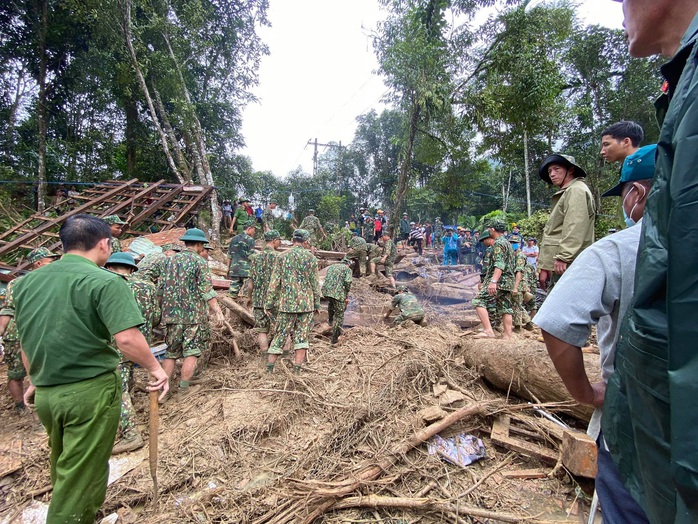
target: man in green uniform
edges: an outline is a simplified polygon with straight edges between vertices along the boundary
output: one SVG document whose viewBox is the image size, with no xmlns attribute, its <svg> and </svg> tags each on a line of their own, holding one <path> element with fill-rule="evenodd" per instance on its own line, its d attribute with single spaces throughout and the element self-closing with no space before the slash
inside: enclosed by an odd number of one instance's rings
<svg viewBox="0 0 698 524">
<path fill-rule="evenodd" d="M 24 398 L 35 393 L 36 411 L 49 436 L 52 496 L 46 520 L 47 524 L 81 523 L 92 524 L 106 493 L 109 460 L 119 420 L 121 383 L 116 369 L 119 361 L 118 351 L 111 345 L 113 339 L 125 356 L 148 370 L 152 378 L 148 390 L 169 391 L 167 376 L 154 357 L 138 327 L 144 321 L 126 282 L 119 276 L 100 268 L 111 254 L 111 232 L 108 224 L 99 218 L 78 214 L 66 220 L 59 231 L 65 255 L 60 260 L 27 275 L 14 287 L 15 317 L 32 385 Z"/>
<path fill-rule="evenodd" d="M 355 232 L 352 232 L 352 236 L 348 244 L 349 250 L 345 257 L 354 261 L 353 270 L 353 276 L 358 277 L 362 277 L 362 267 L 367 266 L 365 270 L 366 274 L 370 271 L 370 267 L 368 267 L 367 258 L 367 242 Z"/>
<path fill-rule="evenodd" d="M 185 243 L 185 250 L 167 259 L 163 276 L 162 297 L 162 321 L 166 326 L 166 342 L 168 346 L 163 366 L 168 376 L 172 376 L 177 358 L 183 358 L 180 380 L 180 389 L 188 388 L 198 359 L 207 348 L 210 339 L 209 312 L 218 323 L 222 323 L 224 318 L 216 299 L 217 295 L 211 284 L 211 275 L 208 265 L 201 255 L 208 240 L 203 231 L 197 228 L 191 228 L 179 239 Z"/>
<path fill-rule="evenodd" d="M 105 265 L 107 269 L 122 276 L 128 284 L 145 321 L 139 328 L 150 347 L 152 340 L 152 329 L 160 323 L 161 309 L 157 297 L 155 285 L 149 280 L 136 278 L 133 274 L 138 270 L 131 253 L 113 253 Z M 142 447 L 144 443 L 137 424 L 131 397 L 133 378 L 133 362 L 125 358 L 121 353 L 120 363 L 118 368 L 121 379 L 122 392 L 121 409 L 121 415 L 117 440 L 112 451 L 113 455 L 138 449 Z"/>
<path fill-rule="evenodd" d="M 254 213 L 249 213 L 247 209 L 251 209 L 250 200 L 246 198 L 242 198 L 239 203 L 233 215 L 233 219 L 229 231 L 230 235 L 237 234 L 235 235 L 242 233 L 245 227 L 249 221 L 253 220 L 254 216 Z"/>
<path fill-rule="evenodd" d="M 443 223 L 439 217 L 437 217 L 434 222 L 434 238 L 433 245 L 434 249 L 440 248 L 442 245 L 442 238 L 444 235 L 444 227 Z"/>
<path fill-rule="evenodd" d="M 156 289 L 160 289 L 160 283 L 164 270 L 167 258 L 182 250 L 182 245 L 175 243 L 169 243 L 161 246 L 163 252 L 150 253 L 138 262 L 138 277 L 142 280 L 148 280 L 154 284 Z"/>
<path fill-rule="evenodd" d="M 395 295 L 388 310 L 385 315 L 386 320 L 392 314 L 393 310 L 400 309 L 400 315 L 395 318 L 394 324 L 398 325 L 410 320 L 417 324 L 424 325 L 424 318 L 425 314 L 423 309 L 415 295 L 409 293 L 407 286 L 401 285 L 396 288 Z"/>
<path fill-rule="evenodd" d="M 309 242 L 312 247 L 316 245 L 320 235 L 322 235 L 322 239 L 327 238 L 319 219 L 315 215 L 315 209 L 309 209 L 308 214 L 302 221 L 299 228 L 308 231 L 310 235 L 310 240 Z"/>
<path fill-rule="evenodd" d="M 487 309 L 491 325 L 495 327 L 501 323 L 501 319 L 497 313 L 496 302 L 496 297 L 487 293 L 486 288 L 493 275 L 494 267 L 492 259 L 492 254 L 494 239 L 490 237 L 489 231 L 485 230 L 482 235 L 477 232 L 478 245 L 484 246 L 484 251 L 482 265 L 480 269 L 480 282 L 478 285 L 479 294 L 471 302 L 473 306 L 481 305 Z"/>
<path fill-rule="evenodd" d="M 376 265 L 380 263 L 384 265 L 385 269 L 385 274 L 391 283 L 391 287 L 395 288 L 395 281 L 393 275 L 393 268 L 395 260 L 397 256 L 397 250 L 395 245 L 388 232 L 386 230 L 381 237 L 383 244 L 380 256 L 371 259 L 371 272 L 376 275 L 377 275 Z"/>
<path fill-rule="evenodd" d="M 263 212 L 262 216 L 262 220 L 265 232 L 275 229 L 275 218 L 273 210 L 277 208 L 277 203 L 275 200 L 271 200 L 269 204 Z"/>
<path fill-rule="evenodd" d="M 530 317 L 524 305 L 524 294 L 531 295 L 527 276 L 526 267 L 531 265 L 526 262 L 526 255 L 523 254 L 519 246 L 521 245 L 520 236 L 517 239 L 518 231 L 509 235 L 508 240 L 515 254 L 515 268 L 514 272 L 515 276 L 514 285 L 512 291 L 512 298 L 513 318 L 512 316 L 513 327 L 518 329 L 525 327 L 532 329 Z"/>
<path fill-rule="evenodd" d="M 377 244 L 371 243 L 366 243 L 367 248 L 366 271 L 366 276 L 370 276 L 372 273 L 371 265 L 371 261 L 375 258 L 380 258 L 382 247 Z"/>
<path fill-rule="evenodd" d="M 328 299 L 328 321 L 332 327 L 332 336 L 331 343 L 336 344 L 341 333 L 344 320 L 344 312 L 348 303 L 348 296 L 352 282 L 351 259 L 344 257 L 339 264 L 334 264 L 329 267 L 321 290 L 323 296 Z"/>
<path fill-rule="evenodd" d="M 249 281 L 251 285 L 252 303 L 258 342 L 261 352 L 266 353 L 269 346 L 268 335 L 271 325 L 271 319 L 264 310 L 264 304 L 273 270 L 278 256 L 276 252 L 281 244 L 279 231 L 272 229 L 264 233 L 266 244 L 262 252 L 251 254 L 249 262 Z"/>
<path fill-rule="evenodd" d="M 485 331 L 473 338 L 494 338 L 494 333 L 490 321 L 487 306 L 487 298 L 485 294 L 495 297 L 497 312 L 501 317 L 504 330 L 504 339 L 510 339 L 512 335 L 512 320 L 513 310 L 511 293 L 514 287 L 514 272 L 516 265 L 514 252 L 504 234 L 506 227 L 502 220 L 493 220 L 487 226 L 490 238 L 494 239 L 492 246 L 492 256 L 491 263 L 494 268 L 491 279 L 472 302 Z"/>
<path fill-rule="evenodd" d="M 255 242 L 253 238 L 256 230 L 255 221 L 249 221 L 245 223 L 243 231 L 231 240 L 228 250 L 228 255 L 230 258 L 228 277 L 231 281 L 229 291 L 230 297 L 237 298 L 249 276 L 249 257 L 254 250 Z"/>
<path fill-rule="evenodd" d="M 320 310 L 320 296 L 317 260 L 309 250 L 310 232 L 298 228 L 292 235 L 293 247 L 279 256 L 273 269 L 264 308 L 269 317 L 272 311 L 277 311 L 277 323 L 276 334 L 268 351 L 267 371 L 272 373 L 277 359 L 283 352 L 282 347 L 289 336 L 292 336 L 294 344 L 294 370 L 299 372 L 309 346 L 309 337 L 313 322 L 313 313 Z"/>
<path fill-rule="evenodd" d="M 110 225 L 112 237 L 111 242 L 112 252 L 114 253 L 122 251 L 121 245 L 119 240 L 123 234 L 123 227 L 128 223 L 121 220 L 118 215 L 110 215 L 102 219 Z"/>
<path fill-rule="evenodd" d="M 367 244 L 374 244 L 375 237 L 374 224 L 374 219 L 368 215 L 364 217 L 363 223 L 363 227 L 362 231 L 363 237 Z"/>
<path fill-rule="evenodd" d="M 13 319 L 14 313 L 13 286 L 23 277 L 19 277 L 12 281 L 8 285 L 4 302 L 0 311 L 0 336 L 2 336 L 5 349 L 5 362 L 7 366 L 8 388 L 11 397 L 15 403 L 15 409 L 19 414 L 25 410 L 24 396 L 24 379 L 27 373 L 21 357 L 21 349 L 16 324 Z M 60 256 L 51 252 L 45 246 L 32 250 L 25 259 L 32 264 L 31 269 L 34 270 L 54 262 Z"/>
</svg>

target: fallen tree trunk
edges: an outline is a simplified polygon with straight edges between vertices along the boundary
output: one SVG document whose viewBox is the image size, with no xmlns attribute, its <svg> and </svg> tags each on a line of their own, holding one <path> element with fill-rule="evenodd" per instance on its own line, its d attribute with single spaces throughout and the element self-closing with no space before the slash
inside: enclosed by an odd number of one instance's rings
<svg viewBox="0 0 698 524">
<path fill-rule="evenodd" d="M 334 505 L 332 509 L 341 509 L 363 507 L 376 508 L 402 508 L 417 509 L 441 511 L 451 513 L 455 515 L 462 516 L 466 515 L 476 517 L 496 520 L 502 522 L 512 522 L 514 523 L 523 521 L 524 517 L 517 516 L 512 514 L 495 512 L 461 504 L 453 504 L 441 500 L 426 498 L 389 497 L 371 494 L 366 496 L 349 497 L 340 501 Z"/>
<path fill-rule="evenodd" d="M 241 318 L 246 323 L 251 326 L 255 325 L 254 317 L 252 313 L 248 310 L 242 306 L 238 304 L 233 300 L 227 297 L 218 295 L 218 301 Z"/>
<path fill-rule="evenodd" d="M 505 392 L 510 392 L 518 396 L 534 402 L 571 402 L 570 408 L 564 408 L 573 416 L 581 421 L 588 422 L 593 411 L 593 407 L 577 404 L 569 394 L 550 360 L 543 344 L 538 342 L 527 340 L 490 340 L 464 341 L 464 359 L 466 365 L 475 369 L 491 385 Z M 599 382 L 601 378 L 599 356 L 591 354 L 583 354 L 586 371 L 591 382 Z"/>
</svg>

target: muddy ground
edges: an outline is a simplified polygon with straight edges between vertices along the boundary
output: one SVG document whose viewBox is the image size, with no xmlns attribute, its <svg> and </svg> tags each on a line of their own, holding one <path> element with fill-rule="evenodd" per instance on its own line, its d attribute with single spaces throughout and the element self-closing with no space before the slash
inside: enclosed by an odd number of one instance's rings
<svg viewBox="0 0 698 524">
<path fill-rule="evenodd" d="M 491 442 L 493 420 L 505 414 L 521 425 L 516 434 L 535 448 L 557 453 L 557 442 L 525 401 L 488 386 L 474 367 L 465 365 L 466 356 L 479 342 L 467 334 L 478 329 L 469 303 L 477 278 L 462 270 L 451 275 L 429 269 L 431 262 L 409 256 L 399 264 L 398 276 L 423 297 L 428 313 L 428 326 L 395 327 L 380 318 L 392 295 L 380 291 L 381 281 L 370 283 L 365 279 L 355 281 L 346 323 L 348 327 L 339 344 L 333 347 L 319 325 L 313 334 L 307 367 L 301 375 L 292 373 L 290 361 L 283 359 L 273 375 L 264 373 L 264 356 L 259 353 L 252 330 L 233 314 L 226 312 L 239 335 L 242 359 L 233 359 L 228 334 L 216 333 L 209 361 L 198 384 L 185 393 L 177 392 L 160 409 L 158 482 L 160 498 L 156 509 L 146 449 L 116 457 L 126 473 L 109 486 L 101 517 L 111 515 L 109 522 L 168 523 L 202 522 L 229 523 L 317 523 L 558 522 L 585 522 L 594 481 L 573 477 L 561 465 Z M 33 414 L 15 415 L 6 390 L 3 365 L 0 441 L 0 522 L 22 522 L 22 511 L 50 501 L 47 439 Z M 470 405 L 473 413 L 438 432 L 443 438 L 467 432 L 484 441 L 487 457 L 464 468 L 428 453 L 426 444 L 413 441 L 433 421 L 462 411 Z M 133 397 L 143 435 L 148 438 L 147 396 L 143 389 L 146 374 L 137 369 L 137 386 Z M 537 333 L 523 332 L 507 345 L 525 353 L 544 355 Z M 563 407 L 546 406 L 550 412 L 558 411 L 566 422 L 582 427 L 584 423 L 565 416 Z M 438 414 L 424 415 L 427 407 Z"/>
</svg>

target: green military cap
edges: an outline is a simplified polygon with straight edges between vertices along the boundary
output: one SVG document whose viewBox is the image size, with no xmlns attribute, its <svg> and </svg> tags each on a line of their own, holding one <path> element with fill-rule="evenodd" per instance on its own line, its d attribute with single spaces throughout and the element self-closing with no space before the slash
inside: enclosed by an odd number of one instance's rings
<svg viewBox="0 0 698 524">
<path fill-rule="evenodd" d="M 396 289 L 395 293 L 406 292 L 408 291 L 408 287 L 406 285 L 402 284 L 396 287 Z"/>
<path fill-rule="evenodd" d="M 275 199 L 271 199 L 270 202 L 270 204 L 277 204 L 278 206 L 278 201 Z"/>
<path fill-rule="evenodd" d="M 293 240 L 308 241 L 310 238 L 310 232 L 304 229 L 296 229 L 293 233 Z"/>
<path fill-rule="evenodd" d="M 315 209 L 308 209 L 308 213 L 315 213 Z"/>
<path fill-rule="evenodd" d="M 486 229 L 480 234 L 479 241 L 481 242 L 486 239 L 491 237 L 490 233 L 488 229 Z"/>
<path fill-rule="evenodd" d="M 254 227 L 255 228 L 257 227 L 257 223 L 253 220 L 249 220 L 243 224 L 243 229 L 247 230 L 246 229 Z"/>
<path fill-rule="evenodd" d="M 247 202 L 249 203 L 250 201 L 248 198 L 244 197 L 243 197 L 239 199 L 239 203 L 241 204 Z"/>
<path fill-rule="evenodd" d="M 110 225 L 116 224 L 123 225 L 127 224 L 127 222 L 122 221 L 119 217 L 118 215 L 110 215 L 105 217 L 102 219 Z"/>
<path fill-rule="evenodd" d="M 186 230 L 185 234 L 178 240 L 185 241 L 200 242 L 207 243 L 208 239 L 205 234 L 201 229 L 195 228 L 191 228 Z"/>
<path fill-rule="evenodd" d="M 138 270 L 138 266 L 136 265 L 133 257 L 130 253 L 126 252 L 118 252 L 112 254 L 109 258 L 105 265 L 105 266 L 116 265 L 121 265 L 130 267 L 136 271 Z"/>
<path fill-rule="evenodd" d="M 270 230 L 264 233 L 264 239 L 267 243 L 272 241 L 280 238 L 280 234 L 277 230 L 273 229 Z"/>
<path fill-rule="evenodd" d="M 352 259 L 345 257 L 343 258 L 342 258 L 340 262 L 346 264 L 346 265 L 350 265 L 353 263 Z"/>
<path fill-rule="evenodd" d="M 500 219 L 492 219 L 488 221 L 487 221 L 485 225 L 486 228 L 490 228 L 494 229 L 498 231 L 505 231 L 506 229 L 506 225 L 504 221 Z"/>
<path fill-rule="evenodd" d="M 209 243 L 205 243 L 203 247 L 208 250 L 213 250 L 214 248 L 214 246 L 213 245 Z"/>
<path fill-rule="evenodd" d="M 53 253 L 46 247 L 41 247 L 33 250 L 27 255 L 26 260 L 31 263 L 34 263 L 45 258 L 59 258 L 61 255 Z"/>
<path fill-rule="evenodd" d="M 174 251 L 178 252 L 182 251 L 183 248 L 181 244 L 175 243 L 166 243 L 161 246 L 162 250 L 165 251 Z"/>
</svg>

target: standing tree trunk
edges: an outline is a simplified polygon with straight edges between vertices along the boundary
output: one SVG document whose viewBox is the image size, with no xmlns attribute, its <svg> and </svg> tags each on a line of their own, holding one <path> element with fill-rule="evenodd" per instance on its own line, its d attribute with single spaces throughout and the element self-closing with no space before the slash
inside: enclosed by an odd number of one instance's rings
<svg viewBox="0 0 698 524">
<path fill-rule="evenodd" d="M 525 180 L 526 192 L 527 214 L 529 218 L 532 214 L 531 197 L 530 184 L 529 161 L 528 141 L 527 132 L 524 128 L 524 158 Z"/>
<path fill-rule="evenodd" d="M 38 167 L 37 180 L 38 184 L 37 199 L 37 213 L 43 213 L 45 208 L 46 186 L 46 137 L 47 133 L 46 112 L 46 79 L 47 63 L 46 44 L 48 11 L 47 0 L 38 0 L 38 5 L 41 18 L 39 38 L 39 52 L 40 56 L 39 79 L 39 91 L 37 109 L 38 133 Z"/>
<path fill-rule="evenodd" d="M 125 136 L 126 146 L 126 170 L 128 179 L 136 178 L 137 154 L 137 137 L 136 128 L 138 120 L 138 114 L 136 101 L 133 96 L 129 96 L 124 104 L 125 108 L 126 122 Z"/>
<path fill-rule="evenodd" d="M 396 193 L 395 205 L 389 227 L 389 231 L 392 238 L 396 232 L 396 228 L 399 224 L 400 219 L 406 193 L 412 157 L 412 151 L 417 132 L 421 111 L 417 100 L 412 99 L 410 109 L 410 117 L 408 135 L 401 163 Z"/>
<path fill-rule="evenodd" d="M 184 184 L 188 182 L 182 176 L 176 166 L 169 147 L 166 136 L 159 122 L 154 106 L 153 101 L 142 73 L 140 67 L 132 40 L 131 29 L 131 0 L 123 0 L 121 3 L 123 7 L 123 13 L 122 28 L 127 48 L 141 89 L 146 99 L 154 126 L 160 138 L 161 144 L 169 166 L 172 171 L 180 183 Z"/>
</svg>

